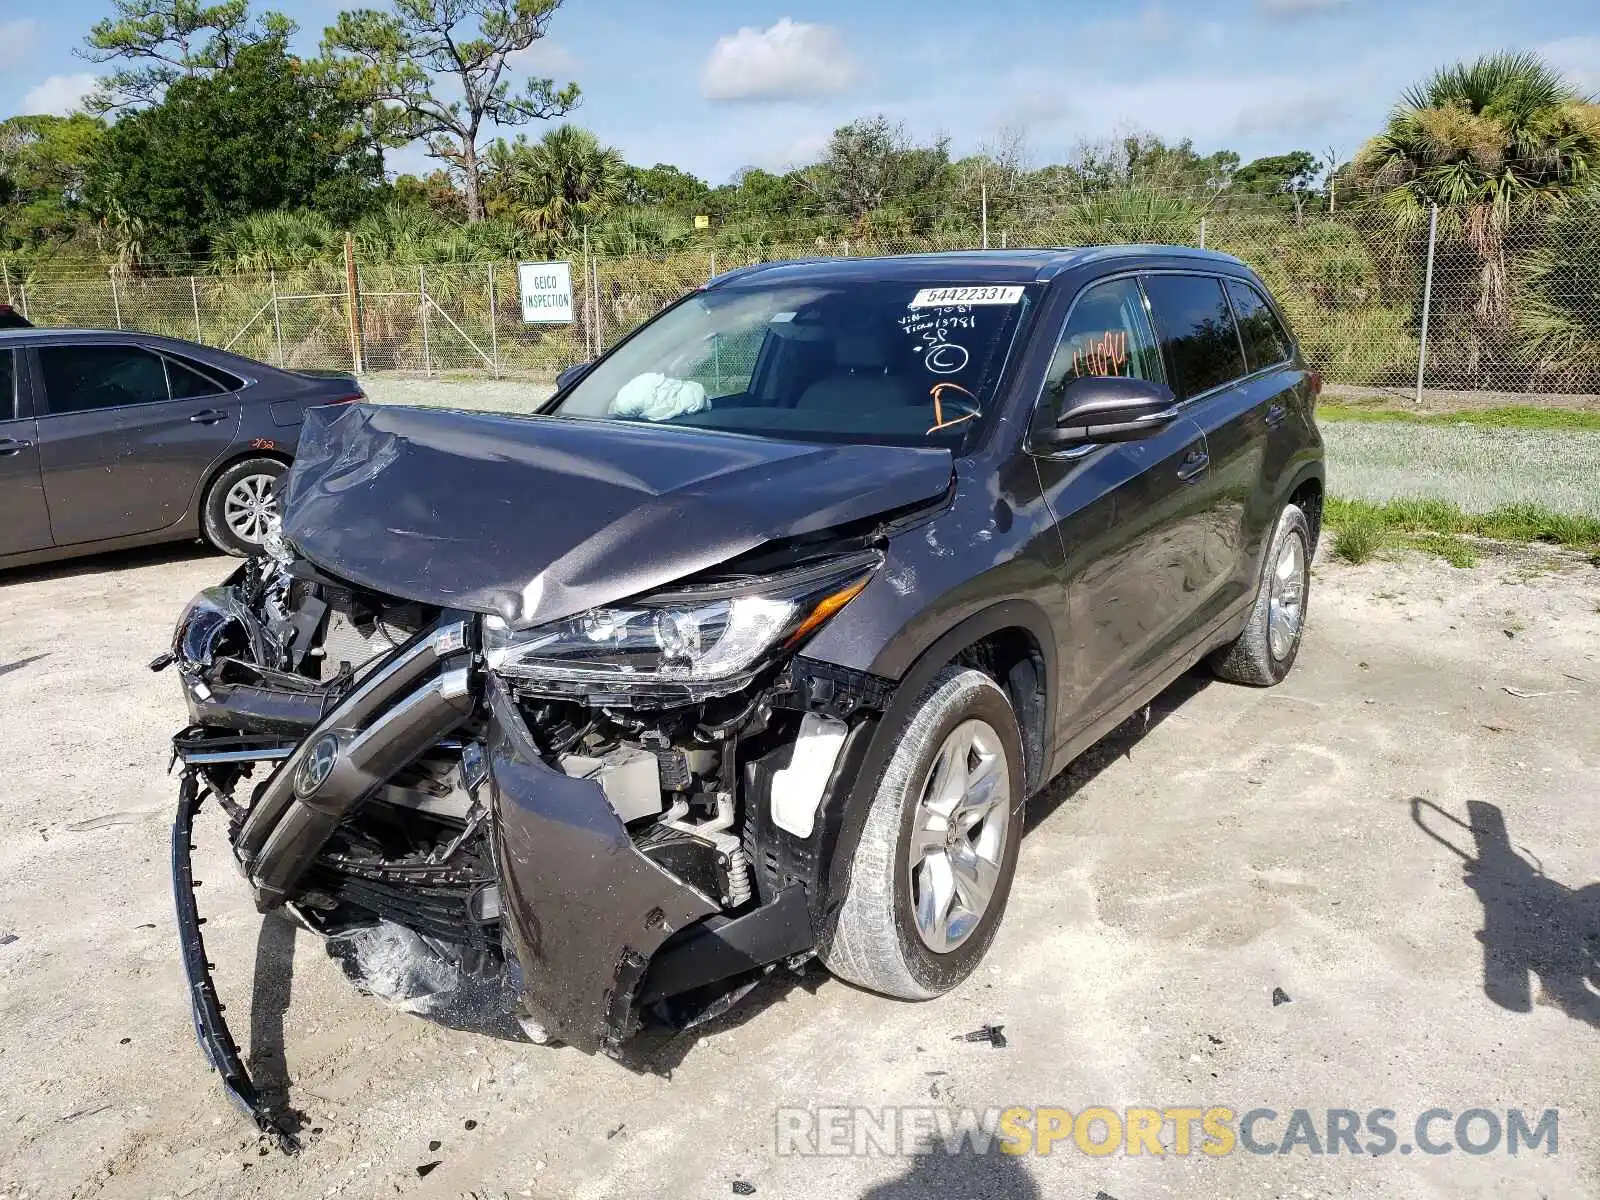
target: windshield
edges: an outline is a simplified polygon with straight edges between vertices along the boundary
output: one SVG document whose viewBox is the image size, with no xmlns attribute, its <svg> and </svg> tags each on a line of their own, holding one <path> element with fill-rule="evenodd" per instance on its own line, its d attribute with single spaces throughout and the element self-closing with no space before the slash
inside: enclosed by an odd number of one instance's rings
<svg viewBox="0 0 1600 1200">
<path fill-rule="evenodd" d="M 695 295 L 659 316 L 585 375 L 552 411 L 562 416 L 624 420 L 800 439 L 961 447 L 991 404 L 1012 343 L 1036 297 L 1033 286 L 973 285 L 953 281 L 947 285 L 889 282 L 726 287 Z"/>
</svg>

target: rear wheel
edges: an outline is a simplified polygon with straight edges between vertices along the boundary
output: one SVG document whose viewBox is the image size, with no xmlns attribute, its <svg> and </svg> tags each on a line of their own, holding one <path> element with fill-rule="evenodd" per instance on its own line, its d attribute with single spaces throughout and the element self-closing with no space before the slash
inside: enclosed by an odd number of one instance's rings
<svg viewBox="0 0 1600 1200">
<path fill-rule="evenodd" d="M 1281 512 L 1263 564 L 1258 593 L 1245 628 L 1236 640 L 1212 653 L 1207 663 L 1220 679 L 1253 686 L 1272 686 L 1282 681 L 1294 664 L 1301 640 L 1309 591 L 1312 538 L 1307 517 L 1297 505 L 1287 503 Z"/>
<path fill-rule="evenodd" d="M 867 989 L 903 999 L 926 999 L 948 992 L 976 969 L 993 940 L 1009 896 L 1021 836 L 1024 768 L 1020 730 L 1007 696 L 992 679 L 976 670 L 952 666 L 931 681 L 902 733 L 867 815 L 844 900 L 818 954 L 833 974 Z"/>
<path fill-rule="evenodd" d="M 277 484 L 286 469 L 282 462 L 273 458 L 258 457 L 239 461 L 222 471 L 212 483 L 202 503 L 202 529 L 207 540 L 221 551 L 246 558 L 260 552 L 271 518 L 277 515 Z"/>
</svg>

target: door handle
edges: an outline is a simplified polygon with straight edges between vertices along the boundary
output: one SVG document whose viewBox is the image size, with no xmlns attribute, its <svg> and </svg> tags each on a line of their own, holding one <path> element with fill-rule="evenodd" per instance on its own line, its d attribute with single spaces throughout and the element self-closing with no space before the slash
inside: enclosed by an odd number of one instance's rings
<svg viewBox="0 0 1600 1200">
<path fill-rule="evenodd" d="M 1182 461 L 1176 473 L 1178 478 L 1184 482 L 1190 482 L 1206 471 L 1209 466 L 1209 456 L 1206 452 L 1197 449 L 1190 452 Z"/>
<path fill-rule="evenodd" d="M 1282 404 L 1274 403 L 1265 410 L 1265 421 L 1269 428 L 1275 427 L 1282 422 L 1287 414 L 1287 409 Z"/>
<path fill-rule="evenodd" d="M 215 409 L 206 409 L 189 416 L 190 423 L 214 424 L 223 420 L 228 415 L 223 410 Z"/>
<path fill-rule="evenodd" d="M 13 456 L 30 447 L 32 443 L 26 440 L 6 438 L 0 440 L 0 456 Z"/>
</svg>

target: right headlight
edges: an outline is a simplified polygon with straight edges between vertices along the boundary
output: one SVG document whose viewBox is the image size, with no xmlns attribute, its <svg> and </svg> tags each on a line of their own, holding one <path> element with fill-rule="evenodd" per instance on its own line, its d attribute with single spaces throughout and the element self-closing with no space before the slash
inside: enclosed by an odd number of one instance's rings
<svg viewBox="0 0 1600 1200">
<path fill-rule="evenodd" d="M 664 691 L 690 698 L 723 694 L 741 687 L 779 651 L 796 645 L 859 594 L 883 559 L 875 552 L 864 552 L 773 575 L 677 589 L 619 605 L 596 608 L 534 629 L 513 632 L 496 616 L 484 619 L 483 646 L 488 665 L 505 676 L 537 682 L 592 686 L 598 690 Z"/>
</svg>

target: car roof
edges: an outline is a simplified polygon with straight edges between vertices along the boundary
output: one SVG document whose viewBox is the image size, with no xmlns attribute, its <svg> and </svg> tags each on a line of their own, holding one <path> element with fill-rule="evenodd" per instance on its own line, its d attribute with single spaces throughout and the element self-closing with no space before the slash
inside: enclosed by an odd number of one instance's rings
<svg viewBox="0 0 1600 1200">
<path fill-rule="evenodd" d="M 137 330 L 121 330 L 94 328 L 33 327 L 0 330 L 0 340 L 50 341 L 55 340 L 125 340 L 132 338 L 151 338 L 168 342 L 179 342 L 183 340 L 164 335 Z"/>
<path fill-rule="evenodd" d="M 1103 263 L 1116 267 L 1134 265 L 1143 260 L 1189 260 L 1195 263 L 1245 268 L 1241 259 L 1219 252 L 1182 246 L 1150 245 L 953 251 L 874 257 L 833 257 L 778 261 L 737 269 L 715 277 L 707 286 L 800 283 L 854 283 L 887 281 L 992 284 L 1046 282 L 1067 269 Z"/>
</svg>

